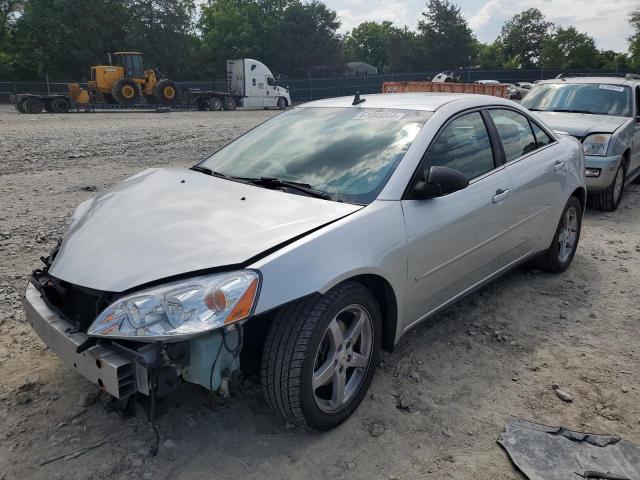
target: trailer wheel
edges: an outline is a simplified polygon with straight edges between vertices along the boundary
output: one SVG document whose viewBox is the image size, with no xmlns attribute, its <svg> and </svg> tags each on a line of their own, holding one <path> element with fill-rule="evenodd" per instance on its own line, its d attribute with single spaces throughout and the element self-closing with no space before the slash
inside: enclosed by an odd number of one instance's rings
<svg viewBox="0 0 640 480">
<path fill-rule="evenodd" d="M 24 105 L 24 100 L 16 103 L 16 110 L 21 113 L 29 113 L 25 110 Z"/>
<path fill-rule="evenodd" d="M 204 111 L 209 110 L 209 105 L 206 99 L 202 98 L 199 98 L 196 102 L 197 107 L 199 111 Z"/>
<path fill-rule="evenodd" d="M 61 97 L 57 97 L 59 98 L 54 98 L 51 102 L 51 108 L 54 113 L 68 113 L 71 107 L 70 103 L 68 99 Z"/>
<path fill-rule="evenodd" d="M 26 112 L 30 114 L 36 114 L 41 113 L 44 108 L 44 104 L 40 99 L 33 97 L 29 97 L 24 102 L 23 107 Z"/>
<path fill-rule="evenodd" d="M 234 98 L 230 97 L 225 97 L 223 101 L 223 106 L 224 110 L 228 111 L 232 111 L 236 109 L 236 102 Z"/>
<path fill-rule="evenodd" d="M 112 95 L 116 102 L 123 105 L 135 103 L 138 99 L 139 95 L 139 88 L 137 83 L 133 80 L 129 78 L 123 78 L 114 83 L 112 90 Z"/>
<path fill-rule="evenodd" d="M 209 108 L 213 111 L 217 111 L 222 110 L 223 106 L 223 101 L 218 97 L 213 97 L 209 99 Z"/>
</svg>

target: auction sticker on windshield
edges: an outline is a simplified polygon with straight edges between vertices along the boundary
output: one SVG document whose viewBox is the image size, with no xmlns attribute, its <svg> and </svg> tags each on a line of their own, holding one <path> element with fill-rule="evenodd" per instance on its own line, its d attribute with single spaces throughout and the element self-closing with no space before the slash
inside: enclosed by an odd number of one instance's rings
<svg viewBox="0 0 640 480">
<path fill-rule="evenodd" d="M 612 85 L 603 84 L 599 85 L 599 88 L 602 89 L 610 90 L 618 92 L 624 92 L 624 87 L 622 86 Z"/>
<path fill-rule="evenodd" d="M 353 117 L 355 119 L 383 120 L 397 121 L 405 117 L 405 113 L 397 112 L 384 112 L 380 111 L 366 112 L 362 111 L 364 112 L 360 112 Z"/>
</svg>

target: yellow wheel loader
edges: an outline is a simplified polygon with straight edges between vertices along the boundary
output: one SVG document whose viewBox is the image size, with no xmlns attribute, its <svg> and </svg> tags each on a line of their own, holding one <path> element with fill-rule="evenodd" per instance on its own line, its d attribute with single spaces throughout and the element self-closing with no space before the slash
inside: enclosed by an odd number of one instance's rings
<svg viewBox="0 0 640 480">
<path fill-rule="evenodd" d="M 174 81 L 167 79 L 160 79 L 156 69 L 144 69 L 141 52 L 114 52 L 115 64 L 104 66 L 91 66 L 91 79 L 88 83 L 88 95 L 92 94 L 107 103 L 116 103 L 125 105 L 139 102 L 142 94 L 149 103 L 170 105 L 179 98 L 179 90 L 177 85 Z M 74 99 L 78 104 L 83 102 Z M 73 98 L 73 93 L 69 91 Z"/>
<path fill-rule="evenodd" d="M 71 109 L 120 108 L 147 108 L 152 105 L 174 105 L 179 100 L 180 92 L 177 83 L 168 79 L 161 79 L 159 73 L 153 69 L 144 69 L 141 52 L 117 52 L 109 55 L 110 65 L 91 66 L 91 79 L 87 84 L 87 89 L 82 88 L 78 83 L 68 83 L 68 94 L 18 94 L 13 97 L 19 112 L 36 114 L 45 110 L 51 113 L 68 113 Z M 144 94 L 146 104 L 140 100 Z"/>
</svg>

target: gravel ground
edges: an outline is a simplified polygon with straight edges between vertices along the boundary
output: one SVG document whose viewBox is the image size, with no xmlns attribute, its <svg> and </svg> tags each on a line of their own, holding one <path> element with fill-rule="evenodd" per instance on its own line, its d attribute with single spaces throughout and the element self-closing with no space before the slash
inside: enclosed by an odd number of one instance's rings
<svg viewBox="0 0 640 480">
<path fill-rule="evenodd" d="M 291 428 L 267 408 L 256 379 L 250 377 L 229 402 L 189 385 L 170 398 L 158 423 L 161 444 L 157 457 L 148 454 L 155 435 L 141 414 L 127 419 L 104 407 L 105 400 L 92 385 L 62 365 L 25 323 L 20 302 L 30 271 L 39 266 L 38 257 L 51 251 L 75 205 L 148 166 L 187 165 L 275 113 L 265 112 L 102 113 L 57 115 L 20 115 L 8 106 L 0 106 L 0 363 L 0 479 L 139 479 L 240 479 L 357 478 L 406 479 L 521 479 L 495 441 L 509 415 L 585 431 L 614 433 L 640 445 L 640 345 L 638 284 L 640 279 L 640 185 L 630 185 L 619 211 L 609 214 L 587 211 L 580 247 L 570 271 L 556 277 L 523 267 L 515 270 L 412 331 L 380 364 L 369 395 L 351 419 L 334 431 L 313 435 Z M 573 402 L 562 401 L 551 387 L 555 383 L 573 397 Z"/>
</svg>

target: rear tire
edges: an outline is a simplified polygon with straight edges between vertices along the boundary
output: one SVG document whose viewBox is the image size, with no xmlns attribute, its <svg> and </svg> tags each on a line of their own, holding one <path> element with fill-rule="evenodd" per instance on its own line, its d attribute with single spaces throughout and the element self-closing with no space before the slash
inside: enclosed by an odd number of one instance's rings
<svg viewBox="0 0 640 480">
<path fill-rule="evenodd" d="M 68 99 L 59 97 L 52 99 L 51 104 L 51 110 L 55 113 L 69 113 L 71 105 Z"/>
<path fill-rule="evenodd" d="M 552 243 L 546 251 L 538 258 L 533 261 L 535 266 L 544 271 L 552 273 L 560 273 L 566 270 L 571 263 L 575 255 L 578 245 L 580 237 L 582 218 L 582 207 L 580 201 L 575 197 L 571 197 L 568 201 L 563 211 L 556 230 L 554 236 Z"/>
<path fill-rule="evenodd" d="M 157 102 L 164 105 L 169 105 L 175 103 L 178 99 L 180 93 L 178 85 L 173 81 L 168 79 L 164 79 L 156 84 L 154 91 L 155 97 Z"/>
<path fill-rule="evenodd" d="M 593 208 L 602 211 L 615 211 L 621 202 L 624 191 L 625 185 L 626 170 L 624 160 L 619 166 L 614 178 L 609 186 L 602 190 L 588 195 L 588 205 Z"/>
<path fill-rule="evenodd" d="M 138 84 L 133 80 L 128 78 L 124 78 L 117 81 L 112 88 L 112 95 L 117 104 L 126 105 L 136 103 L 139 99 L 140 92 Z"/>
<path fill-rule="evenodd" d="M 33 114 L 38 114 L 42 112 L 44 108 L 44 103 L 36 97 L 31 97 L 24 100 L 23 104 L 23 108 L 26 113 Z"/>
<path fill-rule="evenodd" d="M 337 426 L 352 414 L 365 396 L 373 378 L 378 363 L 381 343 L 381 316 L 379 307 L 372 293 L 358 282 L 346 282 L 321 295 L 316 294 L 284 307 L 277 313 L 268 333 L 263 352 L 261 375 L 264 394 L 270 406 L 291 423 L 307 429 L 327 430 Z"/>
<path fill-rule="evenodd" d="M 210 110 L 213 111 L 219 111 L 223 109 L 223 100 L 218 97 L 213 97 L 208 100 Z"/>
<path fill-rule="evenodd" d="M 237 105 L 235 99 L 231 97 L 225 97 L 223 100 L 223 106 L 224 110 L 228 111 L 232 111 L 236 109 Z"/>
</svg>

